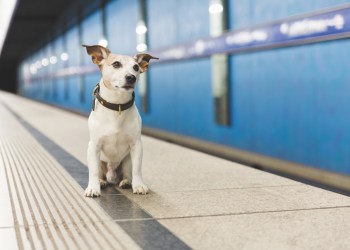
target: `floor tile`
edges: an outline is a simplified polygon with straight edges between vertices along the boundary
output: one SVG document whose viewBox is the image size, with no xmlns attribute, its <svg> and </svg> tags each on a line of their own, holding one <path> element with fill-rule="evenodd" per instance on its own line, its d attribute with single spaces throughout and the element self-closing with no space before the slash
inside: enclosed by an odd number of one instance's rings
<svg viewBox="0 0 350 250">
<path fill-rule="evenodd" d="M 269 211 L 308 209 L 341 206 L 350 206 L 350 198 L 345 196 L 306 185 L 300 186 L 265 187 L 261 188 L 233 189 L 201 191 L 195 191 L 168 193 L 158 193 L 152 192 L 146 196 L 136 196 L 123 191 L 127 196 L 138 204 L 150 214 L 156 218 L 186 217 L 191 216 L 202 216 L 228 214 L 247 213 L 251 213 Z"/>
<path fill-rule="evenodd" d="M 350 219 L 343 219 L 348 217 L 350 212 L 350 208 L 341 208 L 336 209 L 325 209 L 306 211 L 300 211 L 280 212 L 256 214 L 228 216 L 203 217 L 179 219 L 162 220 L 159 222 L 168 228 L 177 235 L 181 235 L 182 239 L 190 246 L 196 249 L 238 249 L 242 250 L 246 249 L 253 250 L 269 249 L 312 250 L 345 250 L 350 249 L 349 232 L 350 234 Z"/>
</svg>

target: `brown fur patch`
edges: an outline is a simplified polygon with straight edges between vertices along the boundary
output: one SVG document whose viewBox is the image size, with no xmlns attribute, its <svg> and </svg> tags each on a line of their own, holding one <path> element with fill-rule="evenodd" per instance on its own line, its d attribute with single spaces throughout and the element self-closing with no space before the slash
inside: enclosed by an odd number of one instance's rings
<svg viewBox="0 0 350 250">
<path fill-rule="evenodd" d="M 102 60 L 108 58 L 109 54 L 111 53 L 110 50 L 104 47 L 99 45 L 95 45 L 91 46 L 83 45 L 83 47 L 86 47 L 87 52 L 92 58 L 93 63 L 100 65 Z"/>
</svg>

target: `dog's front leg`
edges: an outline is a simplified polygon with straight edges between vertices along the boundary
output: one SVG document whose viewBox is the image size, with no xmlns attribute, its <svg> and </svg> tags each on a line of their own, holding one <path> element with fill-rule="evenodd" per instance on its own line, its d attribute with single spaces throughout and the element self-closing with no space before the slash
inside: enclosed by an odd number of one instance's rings
<svg viewBox="0 0 350 250">
<path fill-rule="evenodd" d="M 147 194 L 148 190 L 147 186 L 144 183 L 142 177 L 141 169 L 142 161 L 142 143 L 140 138 L 139 140 L 137 140 L 135 144 L 131 146 L 130 157 L 131 155 L 132 167 L 132 183 L 133 193 L 136 194 Z"/>
<path fill-rule="evenodd" d="M 87 157 L 89 172 L 89 181 L 88 186 L 85 191 L 85 196 L 89 197 L 100 196 L 100 192 L 99 173 L 100 153 L 101 149 L 101 145 L 97 145 L 97 144 L 91 141 L 90 141 L 88 145 Z"/>
</svg>

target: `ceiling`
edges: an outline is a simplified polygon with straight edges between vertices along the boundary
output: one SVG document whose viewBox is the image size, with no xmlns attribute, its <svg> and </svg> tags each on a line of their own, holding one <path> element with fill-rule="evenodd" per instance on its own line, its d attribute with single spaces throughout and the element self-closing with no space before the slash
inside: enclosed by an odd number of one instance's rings
<svg viewBox="0 0 350 250">
<path fill-rule="evenodd" d="M 54 28 L 60 17 L 70 5 L 71 5 L 78 0 L 20 0 L 14 14 L 13 19 L 6 38 L 0 58 L 0 72 L 1 78 L 0 85 L 0 89 L 8 91 L 15 92 L 17 87 L 16 78 L 17 66 L 23 58 L 36 48 L 48 41 L 49 34 L 50 35 L 54 36 Z"/>
</svg>

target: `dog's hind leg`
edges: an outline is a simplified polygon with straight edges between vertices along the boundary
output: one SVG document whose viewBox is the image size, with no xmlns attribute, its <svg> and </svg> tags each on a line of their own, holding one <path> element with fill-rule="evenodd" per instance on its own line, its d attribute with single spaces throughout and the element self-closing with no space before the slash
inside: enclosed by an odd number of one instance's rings
<svg viewBox="0 0 350 250">
<path fill-rule="evenodd" d="M 107 163 L 103 161 L 100 161 L 99 170 L 99 180 L 101 188 L 105 188 L 108 184 L 108 182 L 106 180 L 107 167 Z"/>
<path fill-rule="evenodd" d="M 130 154 L 128 154 L 124 159 L 122 162 L 120 167 L 121 171 L 122 179 L 119 184 L 119 187 L 124 189 L 129 188 L 131 187 L 132 175 L 132 164 Z"/>
</svg>

